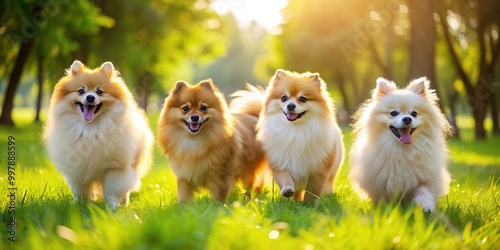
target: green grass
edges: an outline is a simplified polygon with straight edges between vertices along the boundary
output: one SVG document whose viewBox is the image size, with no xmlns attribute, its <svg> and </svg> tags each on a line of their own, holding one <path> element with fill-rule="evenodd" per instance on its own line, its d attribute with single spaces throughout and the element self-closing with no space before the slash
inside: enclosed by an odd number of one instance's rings
<svg viewBox="0 0 500 250">
<path fill-rule="evenodd" d="M 453 140 L 449 142 L 452 160 L 450 170 L 453 176 L 449 195 L 441 199 L 438 212 L 426 215 L 416 206 L 403 207 L 392 204 L 374 206 L 368 201 L 359 199 L 353 191 L 347 178 L 348 164 L 347 160 L 335 185 L 336 194 L 323 197 L 313 204 L 303 204 L 278 197 L 278 187 L 273 192 L 271 184 L 267 185 L 265 191 L 250 201 L 245 201 L 238 190 L 232 194 L 227 205 L 211 201 L 207 193 L 200 194 L 194 202 L 181 206 L 177 205 L 175 179 L 159 149 L 155 149 L 154 166 L 145 178 L 140 192 L 132 194 L 130 205 L 113 212 L 109 210 L 103 200 L 86 204 L 73 204 L 71 194 L 62 177 L 47 158 L 40 137 L 41 125 L 29 125 L 31 117 L 18 114 L 15 119 L 20 128 L 0 128 L 0 168 L 1 249 L 232 249 L 468 249 L 498 249 L 500 245 L 500 196 L 499 192 L 500 138 L 493 138 L 487 141 L 475 142 L 466 138 L 473 132 L 466 119 L 462 123 L 465 140 Z M 7 145 L 8 135 L 15 135 L 17 148 L 17 162 L 15 174 L 16 196 L 16 243 L 8 241 L 7 226 L 10 215 L 8 210 Z M 347 148 L 350 144 L 348 130 L 344 130 Z M 157 116 L 151 116 L 151 125 L 155 128 Z"/>
</svg>

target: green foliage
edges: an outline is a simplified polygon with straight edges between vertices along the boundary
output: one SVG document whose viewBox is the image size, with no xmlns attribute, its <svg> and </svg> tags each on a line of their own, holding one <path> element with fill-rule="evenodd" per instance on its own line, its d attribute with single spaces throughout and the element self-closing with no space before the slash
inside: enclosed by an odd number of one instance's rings
<svg viewBox="0 0 500 250">
<path fill-rule="evenodd" d="M 176 204 L 175 178 L 159 149 L 155 148 L 154 167 L 145 178 L 140 192 L 132 194 L 129 207 L 120 207 L 116 212 L 110 211 L 103 200 L 92 203 L 72 203 L 71 193 L 63 179 L 46 156 L 40 139 L 41 129 L 38 125 L 21 125 L 20 128 L 0 128 L 0 145 L 7 146 L 7 135 L 16 136 L 17 154 L 16 180 L 17 192 L 16 221 L 16 244 L 2 238 L 0 249 L 9 249 L 224 249 L 422 249 L 496 249 L 500 240 L 500 228 L 498 203 L 500 186 L 498 169 L 500 165 L 496 150 L 500 147 L 500 138 L 475 143 L 470 139 L 450 141 L 451 157 L 450 170 L 453 177 L 449 195 L 440 200 L 438 212 L 426 216 L 420 208 L 414 206 L 404 207 L 393 203 L 374 206 L 368 201 L 358 198 L 347 179 L 348 158 L 335 185 L 336 194 L 324 196 L 313 204 L 305 204 L 278 197 L 278 186 L 268 183 L 263 193 L 249 200 L 244 200 L 239 190 L 234 191 L 226 205 L 211 201 L 206 192 L 197 196 L 196 201 L 180 206 Z M 2 166 L 0 173 L 0 212 L 0 230 L 5 233 L 9 216 L 5 200 L 8 184 L 6 176 L 6 155 L 3 150 L 0 159 Z M 473 132 L 468 119 L 460 119 L 460 125 L 467 136 Z M 345 130 L 346 148 L 350 146 L 349 130 Z M 158 116 L 151 116 L 150 123 L 155 124 Z M 23 124 L 23 116 L 19 115 L 16 123 Z"/>
<path fill-rule="evenodd" d="M 2 61 L 5 65 L 0 64 L 0 70 L 10 71 L 14 54 L 19 44 L 30 39 L 35 39 L 35 54 L 40 57 L 49 60 L 54 63 L 47 64 L 47 70 L 50 75 L 58 75 L 54 78 L 59 78 L 62 74 L 62 70 L 69 65 L 66 61 L 72 60 L 72 53 L 79 49 L 81 45 L 77 38 L 83 35 L 90 35 L 95 34 L 99 31 L 100 27 L 109 27 L 113 20 L 106 16 L 102 15 L 101 10 L 90 1 L 86 0 L 70 1 L 55 0 L 47 1 L 35 1 L 31 0 L 19 1 L 6 0 L 6 7 L 2 13 L 2 24 L 5 29 L 2 41 L 4 45 L 0 51 L 0 55 L 6 55 L 8 60 Z"/>
</svg>

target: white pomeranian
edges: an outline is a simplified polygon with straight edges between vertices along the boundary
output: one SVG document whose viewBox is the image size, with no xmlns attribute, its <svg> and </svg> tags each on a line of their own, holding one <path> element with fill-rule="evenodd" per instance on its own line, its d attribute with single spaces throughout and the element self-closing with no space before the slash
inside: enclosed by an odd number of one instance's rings
<svg viewBox="0 0 500 250">
<path fill-rule="evenodd" d="M 366 194 L 375 203 L 394 199 L 403 203 L 413 202 L 422 207 L 427 213 L 436 210 L 438 198 L 448 193 L 450 179 L 450 175 L 447 170 L 448 152 L 445 139 L 450 130 L 450 126 L 437 105 L 438 101 L 437 95 L 429 87 L 429 81 L 424 77 L 412 81 L 405 89 L 397 89 L 395 83 L 382 78 L 377 78 L 377 85 L 372 94 L 372 98 L 366 101 L 354 116 L 355 121 L 353 126 L 354 140 L 350 155 L 351 168 L 350 177 L 353 184 L 360 192 Z"/>
<path fill-rule="evenodd" d="M 111 62 L 106 62 L 94 70 L 86 68 L 80 61 L 74 61 L 67 73 L 56 85 L 50 101 L 49 113 L 44 132 L 44 138 L 49 155 L 56 167 L 64 176 L 76 199 L 91 200 L 97 195 L 103 196 L 113 209 L 123 203 L 128 205 L 130 192 L 138 189 L 140 185 L 140 179 L 150 166 L 152 154 L 153 136 L 144 113 L 138 107 L 133 97 Z"/>
</svg>

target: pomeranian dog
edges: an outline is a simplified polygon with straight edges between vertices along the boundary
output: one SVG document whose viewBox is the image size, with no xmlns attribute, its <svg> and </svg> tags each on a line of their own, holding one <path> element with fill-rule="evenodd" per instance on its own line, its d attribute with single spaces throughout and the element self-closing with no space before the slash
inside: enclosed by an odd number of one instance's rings
<svg viewBox="0 0 500 250">
<path fill-rule="evenodd" d="M 92 200 L 98 196 L 103 196 L 113 210 L 122 204 L 128 205 L 130 191 L 137 191 L 140 185 L 140 179 L 146 172 L 150 165 L 154 140 L 145 115 L 138 107 L 132 95 L 111 62 L 105 62 L 98 68 L 92 70 L 87 68 L 79 61 L 74 61 L 64 77 L 56 84 L 51 98 L 48 116 L 44 131 L 44 140 L 50 157 L 58 170 L 62 173 L 76 200 Z"/>
<path fill-rule="evenodd" d="M 178 203 L 185 203 L 193 199 L 194 192 L 201 188 L 208 189 L 212 198 L 224 203 L 236 180 L 241 180 L 247 190 L 253 187 L 256 192 L 263 186 L 262 174 L 266 166 L 265 155 L 262 149 L 262 145 L 255 139 L 255 127 L 259 113 L 254 111 L 235 114 L 230 113 L 229 108 L 223 95 L 215 86 L 210 78 L 192 86 L 182 81 L 178 81 L 167 97 L 158 122 L 158 142 L 169 161 L 177 180 Z"/>
<path fill-rule="evenodd" d="M 450 175 L 447 169 L 448 152 L 445 139 L 450 130 L 450 126 L 438 106 L 438 97 L 429 86 L 429 81 L 423 77 L 412 81 L 405 89 L 398 89 L 395 83 L 379 77 L 371 98 L 364 103 L 354 116 L 353 132 L 355 137 L 350 154 L 351 158 L 351 164 L 350 177 L 355 188 L 368 196 L 375 203 L 396 199 L 404 204 L 411 201 L 422 207 L 427 213 L 436 210 L 437 199 L 448 193 Z"/>
<path fill-rule="evenodd" d="M 344 150 L 341 131 L 337 123 L 333 102 L 326 89 L 326 85 L 317 73 L 305 73 L 301 74 L 278 69 L 271 79 L 266 91 L 266 96 L 263 108 L 257 126 L 258 130 L 257 137 L 262 143 L 275 180 L 281 189 L 280 194 L 285 197 L 291 197 L 296 200 L 311 202 L 323 194 L 331 194 L 333 190 L 333 184 L 337 173 L 343 161 Z"/>
</svg>

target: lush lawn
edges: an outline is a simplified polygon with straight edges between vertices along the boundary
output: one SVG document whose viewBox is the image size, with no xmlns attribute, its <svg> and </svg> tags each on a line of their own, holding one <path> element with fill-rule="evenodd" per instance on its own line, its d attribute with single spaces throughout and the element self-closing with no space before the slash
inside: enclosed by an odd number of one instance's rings
<svg viewBox="0 0 500 250">
<path fill-rule="evenodd" d="M 175 178 L 157 147 L 153 168 L 143 181 L 141 192 L 132 195 L 130 206 L 110 212 L 103 201 L 92 204 L 73 204 L 71 194 L 62 177 L 47 158 L 40 138 L 41 128 L 36 125 L 24 125 L 16 129 L 0 128 L 0 173 L 1 249 L 67 249 L 74 248 L 97 249 L 327 249 L 335 248 L 348 249 L 460 249 L 500 249 L 500 170 L 500 137 L 481 142 L 472 142 L 470 120 L 463 118 L 461 122 L 464 140 L 450 140 L 451 158 L 450 171 L 454 177 L 449 195 L 439 202 L 439 212 L 425 216 L 419 208 L 411 207 L 403 208 L 397 205 L 383 205 L 375 207 L 367 201 L 359 199 L 353 191 L 347 178 L 348 166 L 347 160 L 335 185 L 336 194 L 322 198 L 314 204 L 303 204 L 278 197 L 278 188 L 272 192 L 270 183 L 262 194 L 249 201 L 242 200 L 239 190 L 233 193 L 227 206 L 210 201 L 206 193 L 200 195 L 195 202 L 182 206 L 176 204 Z M 10 220 L 9 205 L 9 182 L 7 172 L 7 147 L 9 134 L 15 137 L 17 163 L 15 173 L 16 201 L 15 205 L 16 243 L 10 242 L 7 224 Z M 26 122 L 20 114 L 16 119 L 21 124 Z M 157 117 L 150 117 L 154 129 Z M 349 149 L 349 135 L 345 140 Z"/>
</svg>

